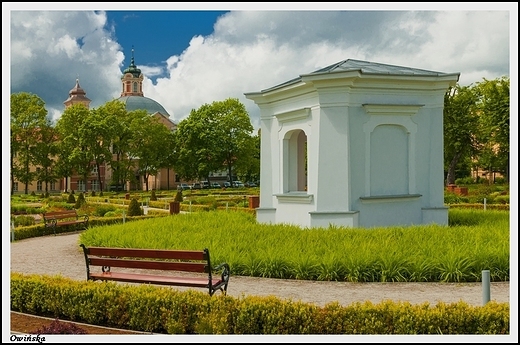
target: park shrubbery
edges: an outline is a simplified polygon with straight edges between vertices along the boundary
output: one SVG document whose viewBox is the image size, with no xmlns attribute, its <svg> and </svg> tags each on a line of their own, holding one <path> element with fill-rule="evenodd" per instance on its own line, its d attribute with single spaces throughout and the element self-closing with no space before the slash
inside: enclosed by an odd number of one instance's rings
<svg viewBox="0 0 520 345">
<path fill-rule="evenodd" d="M 11 310 L 98 325 L 148 332 L 168 334 L 301 334 L 309 335 L 330 334 L 384 335 L 389 334 L 434 334 L 438 335 L 457 334 L 495 334 L 502 335 L 510 333 L 510 303 L 498 303 L 491 301 L 482 306 L 471 306 L 463 302 L 413 305 L 407 302 L 386 301 L 376 304 L 370 302 L 356 303 L 346 306 L 333 302 L 321 307 L 314 304 L 280 299 L 276 297 L 247 296 L 239 298 L 221 295 L 210 296 L 206 293 L 198 291 L 182 291 L 151 285 L 123 285 L 112 282 L 77 281 L 58 276 L 11 274 L 10 288 Z"/>
<path fill-rule="evenodd" d="M 226 262 L 230 264 L 232 274 L 275 278 L 364 282 L 465 282 L 480 281 L 482 270 L 490 270 L 491 281 L 508 281 L 510 276 L 510 229 L 508 205 L 506 211 L 483 210 L 477 203 L 475 208 L 449 208 L 449 226 L 430 225 L 365 229 L 336 227 L 304 229 L 286 224 L 258 224 L 253 213 L 231 210 L 209 211 L 210 205 L 190 205 L 184 200 L 182 207 L 194 213 L 152 219 L 139 215 L 130 217 L 131 222 L 122 225 L 120 207 L 113 211 L 110 203 L 90 207 L 92 212 L 100 217 L 90 218 L 90 228 L 80 234 L 81 242 L 87 245 L 117 246 L 121 243 L 138 248 L 148 248 L 153 237 L 154 248 L 199 250 L 207 247 L 211 250 L 213 262 Z M 342 306 L 333 303 L 322 308 L 309 304 L 283 301 L 274 297 L 251 297 L 235 299 L 228 296 L 212 296 L 198 291 L 178 292 L 153 286 L 123 286 L 93 282 L 74 282 L 62 277 L 26 276 L 11 272 L 11 310 L 108 326 L 151 332 L 175 334 L 509 334 L 509 304 L 488 303 L 482 307 L 471 307 L 464 303 L 413 306 L 407 303 L 384 302 L 378 305 L 367 303 Z M 21 238 L 40 236 L 42 225 L 30 225 L 20 229 Z M 134 204 L 141 210 L 137 199 L 117 198 L 118 204 Z M 117 308 L 105 307 L 117 299 Z M 201 197 L 215 204 L 216 197 Z M 56 204 L 49 202 L 44 208 L 54 208 Z M 503 195 L 499 193 L 493 197 L 499 200 Z M 75 207 L 61 201 L 61 206 Z"/>
</svg>

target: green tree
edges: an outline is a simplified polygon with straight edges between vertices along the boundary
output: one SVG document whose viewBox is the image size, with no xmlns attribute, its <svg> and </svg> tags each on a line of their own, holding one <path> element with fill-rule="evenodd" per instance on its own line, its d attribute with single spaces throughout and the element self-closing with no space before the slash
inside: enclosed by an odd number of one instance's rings
<svg viewBox="0 0 520 345">
<path fill-rule="evenodd" d="M 171 171 L 174 167 L 176 154 L 175 147 L 175 131 L 169 131 L 167 139 L 161 144 L 163 151 L 164 166 L 167 170 L 167 189 L 170 190 L 170 175 Z"/>
<path fill-rule="evenodd" d="M 156 118 L 145 113 L 141 118 L 135 118 L 131 125 L 133 137 L 133 142 L 131 154 L 138 159 L 139 175 L 143 177 L 145 183 L 146 191 L 149 190 L 148 180 L 150 176 L 157 175 L 160 169 L 168 167 L 168 157 L 165 153 L 165 145 L 170 139 L 170 130 Z M 170 146 L 168 143 L 166 147 Z"/>
<path fill-rule="evenodd" d="M 185 179 L 190 180 L 209 175 L 210 169 L 207 157 L 214 154 L 210 136 L 211 131 L 209 122 L 211 110 L 209 104 L 205 104 L 196 110 L 193 108 L 188 117 L 178 123 L 177 130 L 174 134 L 174 155 L 173 159 L 174 165 L 174 169 L 181 179 Z"/>
<path fill-rule="evenodd" d="M 216 101 L 211 104 L 204 104 L 199 109 L 191 111 L 189 117 L 179 123 L 175 136 L 175 170 L 181 178 L 189 179 L 200 178 L 209 179 L 209 172 L 227 169 L 230 180 L 233 175 L 233 167 L 237 162 L 245 160 L 254 155 L 254 140 L 251 135 L 253 128 L 248 114 L 244 106 L 236 99 L 230 98 L 223 101 Z"/>
<path fill-rule="evenodd" d="M 55 169 L 57 157 L 56 157 L 58 150 L 57 136 L 54 128 L 49 125 L 40 128 L 38 135 L 38 140 L 35 146 L 34 161 L 33 163 L 38 167 L 36 171 L 36 179 L 44 183 L 45 185 L 45 192 L 48 193 L 49 187 L 49 183 L 57 181 L 58 176 Z"/>
<path fill-rule="evenodd" d="M 112 160 L 110 164 L 112 168 L 112 184 L 122 185 L 126 182 L 136 182 L 135 177 L 136 170 L 138 167 L 138 161 L 135 155 L 138 150 L 136 137 L 140 135 L 139 123 L 142 123 L 144 117 L 149 116 L 145 110 L 139 110 L 128 112 L 125 107 L 124 103 L 115 100 L 110 102 L 110 110 L 115 116 L 117 120 L 114 126 L 114 134 L 112 144 Z"/>
<path fill-rule="evenodd" d="M 64 192 L 67 193 L 68 191 L 68 179 L 73 175 L 74 171 L 73 165 L 70 159 L 69 154 L 69 149 L 63 143 L 60 139 L 56 146 L 56 153 L 57 151 L 56 157 L 55 170 L 55 175 L 65 179 L 64 188 L 65 188 Z"/>
<path fill-rule="evenodd" d="M 86 146 L 90 148 L 94 165 L 96 166 L 97 179 L 100 190 L 104 190 L 103 180 L 101 177 L 101 166 L 107 164 L 108 166 L 112 159 L 111 145 L 115 134 L 114 129 L 117 128 L 118 121 L 115 115 L 111 112 L 110 105 L 106 104 L 89 112 L 88 120 L 83 125 L 83 129 L 82 133 Z"/>
<path fill-rule="evenodd" d="M 31 166 L 35 164 L 38 149 L 42 149 L 38 144 L 38 139 L 42 130 L 50 126 L 50 122 L 47 116 L 47 111 L 45 108 L 45 104 L 41 98 L 36 95 L 25 92 L 15 93 L 10 96 L 10 122 L 11 154 L 10 160 L 11 170 L 11 194 L 14 194 L 14 187 L 15 179 L 25 184 L 25 194 L 28 194 L 28 187 L 34 179 L 36 172 L 31 170 Z"/>
<path fill-rule="evenodd" d="M 112 178 L 110 182 L 113 185 L 121 186 L 127 181 L 133 179 L 133 170 L 135 163 L 132 156 L 127 155 L 130 149 L 132 134 L 130 127 L 131 120 L 133 113 L 127 111 L 124 103 L 118 100 L 113 100 L 104 104 L 100 110 L 107 116 L 111 116 L 111 130 L 110 135 L 112 148 L 110 158 L 107 162 L 110 166 L 112 171 Z"/>
<path fill-rule="evenodd" d="M 477 104 L 479 117 L 479 124 L 478 139 L 482 147 L 482 153 L 479 159 L 479 165 L 490 171 L 497 169 L 505 175 L 506 181 L 509 181 L 510 141 L 510 81 L 509 77 L 502 77 L 494 80 L 487 80 L 484 78 L 482 82 L 477 83 L 474 87 L 479 99 Z"/>
<path fill-rule="evenodd" d="M 84 104 L 75 104 L 66 108 L 56 125 L 56 129 L 60 135 L 62 150 L 68 153 L 68 159 L 74 170 L 80 177 L 86 187 L 88 179 L 93 169 L 93 164 L 94 156 L 93 152 L 92 141 L 88 136 L 90 132 L 88 130 L 89 110 Z"/>
<path fill-rule="evenodd" d="M 251 141 L 247 141 L 244 145 L 250 145 L 252 146 L 246 150 L 251 151 L 251 155 L 244 155 L 242 159 L 237 161 L 234 169 L 237 175 L 244 181 L 254 181 L 259 180 L 260 174 L 260 135 L 258 134 L 253 136 Z"/>
<path fill-rule="evenodd" d="M 466 162 L 465 157 L 475 157 L 478 152 L 478 142 L 475 134 L 477 129 L 478 119 L 476 115 L 476 110 L 477 96 L 471 86 L 463 86 L 457 85 L 446 92 L 444 102 L 444 159 L 447 171 L 446 184 L 455 184 L 457 165 L 461 162 Z"/>
</svg>

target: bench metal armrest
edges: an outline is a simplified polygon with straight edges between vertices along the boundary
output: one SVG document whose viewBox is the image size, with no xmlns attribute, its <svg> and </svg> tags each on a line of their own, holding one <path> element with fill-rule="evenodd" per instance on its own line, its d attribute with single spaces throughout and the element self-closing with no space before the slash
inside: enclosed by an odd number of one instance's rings
<svg viewBox="0 0 520 345">
<path fill-rule="evenodd" d="M 228 264 L 226 263 L 221 263 L 221 264 L 213 268 L 214 271 L 222 271 L 221 273 L 221 277 L 223 281 L 229 281 L 230 272 L 230 268 Z"/>
</svg>

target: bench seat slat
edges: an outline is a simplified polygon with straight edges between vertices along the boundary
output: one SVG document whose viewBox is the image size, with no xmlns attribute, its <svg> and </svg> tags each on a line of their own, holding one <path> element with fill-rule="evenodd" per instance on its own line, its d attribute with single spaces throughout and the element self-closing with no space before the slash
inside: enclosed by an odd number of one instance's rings
<svg viewBox="0 0 520 345">
<path fill-rule="evenodd" d="M 52 215 L 53 216 L 46 215 L 46 218 L 55 219 L 64 219 L 73 218 L 77 218 L 77 217 L 76 213 L 72 213 L 70 214 Z"/>
<path fill-rule="evenodd" d="M 104 256 L 130 257 L 137 258 L 153 258 L 187 260 L 207 260 L 203 251 L 181 250 L 147 249 L 121 248 L 99 247 L 90 247 L 86 249 L 89 255 Z"/>
<path fill-rule="evenodd" d="M 109 272 L 107 273 L 91 273 L 90 275 L 91 279 L 111 280 L 124 282 L 147 283 L 163 285 L 169 285 L 204 288 L 209 287 L 209 282 L 207 278 L 183 277 L 177 277 L 137 274 L 114 272 Z M 221 283 L 221 279 L 214 279 L 213 284 L 215 287 Z"/>
<path fill-rule="evenodd" d="M 205 263 L 183 262 L 173 262 L 161 261 L 141 260 L 123 259 L 111 258 L 107 258 L 89 257 L 89 265 L 94 266 L 102 266 L 119 267 L 143 269 L 168 270 L 207 273 L 207 266 Z"/>
<path fill-rule="evenodd" d="M 58 211 L 50 212 L 46 212 L 45 215 L 49 217 L 62 216 L 73 216 L 75 217 L 77 213 L 77 211 L 73 210 L 66 210 L 62 211 Z"/>
<path fill-rule="evenodd" d="M 55 224 L 51 224 L 51 226 L 64 226 L 71 225 L 75 224 L 84 223 L 84 221 L 66 221 L 62 222 L 58 222 Z"/>
</svg>

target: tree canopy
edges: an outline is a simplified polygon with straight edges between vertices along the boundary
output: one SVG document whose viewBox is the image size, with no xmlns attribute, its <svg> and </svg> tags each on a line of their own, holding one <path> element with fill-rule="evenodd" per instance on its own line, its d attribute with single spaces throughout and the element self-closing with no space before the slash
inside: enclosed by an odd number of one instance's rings
<svg viewBox="0 0 520 345">
<path fill-rule="evenodd" d="M 45 147 L 39 144 L 47 134 L 47 130 L 51 127 L 50 121 L 47 117 L 47 111 L 45 108 L 45 104 L 41 98 L 36 95 L 25 92 L 15 93 L 10 96 L 10 133 L 11 155 L 10 159 L 11 171 L 11 194 L 14 194 L 14 187 L 15 179 L 25 184 L 25 193 L 28 194 L 28 187 L 36 177 L 36 171 L 31 170 L 31 167 L 37 164 L 38 160 L 42 161 L 42 151 Z"/>
<path fill-rule="evenodd" d="M 457 85 L 449 89 L 445 96 L 444 107 L 444 160 L 447 173 L 446 184 L 454 184 L 457 176 L 457 169 L 467 173 L 472 169 L 482 168 L 490 172 L 497 171 L 502 172 L 509 181 L 509 124 L 510 102 L 509 77 L 504 77 L 493 80 L 487 80 L 468 86 Z"/>
<path fill-rule="evenodd" d="M 210 172 L 219 171 L 226 169 L 230 180 L 234 176 L 233 167 L 238 162 L 246 160 L 254 156 L 255 141 L 251 135 L 253 127 L 244 105 L 234 98 L 229 98 L 223 101 L 216 101 L 210 104 L 204 104 L 200 108 L 192 110 L 188 118 L 180 122 L 174 136 L 175 146 L 175 162 L 174 167 L 179 176 L 186 179 L 209 179 Z"/>
</svg>

